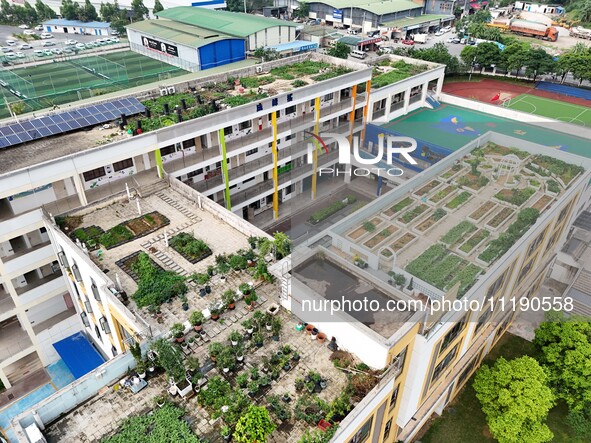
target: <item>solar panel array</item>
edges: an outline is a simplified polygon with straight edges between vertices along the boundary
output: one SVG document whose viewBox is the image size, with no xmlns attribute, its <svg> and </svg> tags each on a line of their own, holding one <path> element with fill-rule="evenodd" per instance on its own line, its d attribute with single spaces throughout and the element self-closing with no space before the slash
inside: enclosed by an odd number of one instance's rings
<svg viewBox="0 0 591 443">
<path fill-rule="evenodd" d="M 85 107 L 74 110 L 11 124 L 0 128 L 0 149 L 43 138 L 105 123 L 120 118 L 121 114 L 134 115 L 145 111 L 145 107 L 136 98 L 126 98 L 109 102 Z"/>
</svg>

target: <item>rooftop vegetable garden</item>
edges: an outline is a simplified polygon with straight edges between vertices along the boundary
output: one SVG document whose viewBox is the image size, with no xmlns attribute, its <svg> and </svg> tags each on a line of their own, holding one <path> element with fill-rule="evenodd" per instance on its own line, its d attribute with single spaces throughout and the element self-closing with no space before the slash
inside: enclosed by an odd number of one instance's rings
<svg viewBox="0 0 591 443">
<path fill-rule="evenodd" d="M 521 189 L 504 189 L 493 196 L 502 201 L 512 204 L 516 206 L 520 206 L 526 202 L 536 191 L 532 187 L 528 187 Z"/>
<path fill-rule="evenodd" d="M 561 160 L 543 155 L 536 155 L 526 167 L 531 170 L 540 174 L 541 175 L 546 176 L 550 175 L 558 177 L 567 186 L 576 176 L 584 171 L 583 167 L 567 163 Z"/>
<path fill-rule="evenodd" d="M 203 240 L 197 239 L 190 233 L 182 232 L 172 237 L 169 243 L 172 248 L 180 254 L 187 260 L 193 264 L 198 262 L 211 255 L 212 251 L 209 247 Z"/>
<path fill-rule="evenodd" d="M 336 77 L 352 71 L 349 68 L 339 67 L 324 62 L 309 60 L 301 62 L 279 67 L 271 69 L 270 74 L 280 79 L 287 80 L 293 80 L 308 76 L 311 76 L 312 80 L 317 81 L 321 81 Z"/>
<path fill-rule="evenodd" d="M 402 60 L 394 61 L 384 60 L 377 65 L 379 66 L 374 68 L 372 78 L 372 87 L 377 89 L 396 82 L 400 81 L 428 70 L 430 68 L 425 64 L 409 64 Z"/>
</svg>

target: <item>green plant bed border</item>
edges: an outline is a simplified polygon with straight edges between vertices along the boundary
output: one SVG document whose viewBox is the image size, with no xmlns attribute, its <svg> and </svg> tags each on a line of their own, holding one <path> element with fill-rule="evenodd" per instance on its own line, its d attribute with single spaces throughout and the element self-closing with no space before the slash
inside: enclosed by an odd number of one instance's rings
<svg viewBox="0 0 591 443">
<path fill-rule="evenodd" d="M 102 245 L 108 250 L 138 239 L 154 232 L 161 228 L 170 224 L 170 220 L 158 211 L 154 211 L 134 218 L 121 223 L 111 228 L 104 233 L 99 240 Z M 153 217 L 157 216 L 162 219 L 162 223 L 151 228 L 137 235 L 133 233 L 131 229 L 128 228 L 127 225 L 137 220 L 142 220 L 146 221 L 147 217 Z M 127 230 L 131 236 L 130 237 L 113 244 L 107 244 L 103 243 L 105 236 L 115 229 L 120 229 L 123 228 Z"/>
<path fill-rule="evenodd" d="M 492 196 L 496 199 L 519 207 L 526 203 L 536 192 L 536 190 L 530 187 L 525 188 L 521 189 L 513 188 L 515 189 L 503 189 Z M 504 196 L 503 193 L 507 191 L 510 191 L 512 195 L 509 197 Z"/>
<path fill-rule="evenodd" d="M 474 233 L 471 237 L 458 248 L 461 251 L 466 254 L 470 254 L 474 249 L 486 239 L 490 236 L 490 231 L 484 229 L 480 229 Z"/>
<path fill-rule="evenodd" d="M 145 251 L 137 251 L 120 259 L 115 262 L 115 264 L 133 279 L 137 284 L 139 281 L 139 277 L 132 267 L 138 256 Z M 160 265 L 150 258 L 150 263 L 156 268 L 162 271 L 165 271 Z"/>
<path fill-rule="evenodd" d="M 452 185 L 449 185 L 439 191 L 429 198 L 429 202 L 436 204 L 440 202 L 453 193 L 456 188 L 456 187 Z"/>
<path fill-rule="evenodd" d="M 415 201 L 410 197 L 405 197 L 405 198 L 399 201 L 393 205 L 383 212 L 386 216 L 390 218 L 397 214 L 397 213 L 401 211 L 412 204 Z"/>
<path fill-rule="evenodd" d="M 393 252 L 397 253 L 404 249 L 405 248 L 417 238 L 417 236 L 416 235 L 409 232 L 406 232 L 395 240 L 389 245 L 389 247 Z M 395 245 L 402 240 L 408 238 L 408 240 L 404 242 L 403 242 L 402 246 L 396 248 Z"/>
<path fill-rule="evenodd" d="M 406 212 L 396 219 L 402 224 L 407 225 L 413 222 L 417 218 L 421 215 L 425 213 L 429 208 L 429 206 L 421 203 L 412 209 Z"/>
<path fill-rule="evenodd" d="M 445 206 L 445 208 L 447 208 L 451 210 L 455 210 L 461 207 L 462 206 L 471 199 L 473 195 L 468 191 L 463 191 L 457 195 L 448 202 Z"/>
<path fill-rule="evenodd" d="M 83 243 L 85 243 L 89 250 L 93 251 L 99 248 L 99 238 L 103 235 L 105 231 L 99 226 L 95 225 L 79 228 L 72 232 L 69 236 L 73 241 L 79 240 Z M 94 241 L 95 245 L 88 245 L 90 240 Z"/>
<path fill-rule="evenodd" d="M 347 196 L 342 200 L 337 201 L 313 213 L 308 220 L 313 225 L 320 223 L 341 210 L 347 207 L 347 206 L 356 202 L 357 198 L 353 196 Z M 347 200 L 346 204 L 343 200 Z"/>
<path fill-rule="evenodd" d="M 192 264 L 195 264 L 199 262 L 212 255 L 212 250 L 207 245 L 207 250 L 198 257 L 191 258 L 191 257 L 183 252 L 172 244 L 172 240 L 180 234 L 182 234 L 182 232 L 177 234 L 170 239 L 169 244 L 174 250 L 186 260 Z"/>
<path fill-rule="evenodd" d="M 384 241 L 389 237 L 397 232 L 398 232 L 399 228 L 393 225 L 389 225 L 381 231 L 373 236 L 362 244 L 371 250 L 378 246 L 378 245 Z M 372 247 L 369 243 L 375 242 Z"/>
</svg>

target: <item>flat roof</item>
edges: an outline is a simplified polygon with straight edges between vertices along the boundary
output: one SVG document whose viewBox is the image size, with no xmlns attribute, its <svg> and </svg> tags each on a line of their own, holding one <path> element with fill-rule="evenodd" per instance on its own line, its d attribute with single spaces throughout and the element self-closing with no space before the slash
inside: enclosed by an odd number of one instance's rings
<svg viewBox="0 0 591 443">
<path fill-rule="evenodd" d="M 312 2 L 325 4 L 335 9 L 348 9 L 352 7 L 365 10 L 377 15 L 383 15 L 408 10 L 421 9 L 422 5 L 417 4 L 410 0 L 376 0 L 372 1 L 364 0 L 323 0 L 325 1 Z"/>
<path fill-rule="evenodd" d="M 224 33 L 227 35 L 244 38 L 250 35 L 268 28 L 278 26 L 298 27 L 298 24 L 292 22 L 243 13 L 215 10 L 198 7 L 181 6 L 167 9 L 157 13 L 157 17 L 164 18 L 189 25 Z"/>
<path fill-rule="evenodd" d="M 108 22 L 101 22 L 95 21 L 85 22 L 77 20 L 53 19 L 43 22 L 44 25 L 63 26 L 74 26 L 90 28 L 109 28 L 111 24 Z"/>
<path fill-rule="evenodd" d="M 221 40 L 233 38 L 231 36 L 207 29 L 168 20 L 143 20 L 126 26 L 126 28 L 139 32 L 150 34 L 150 35 L 177 43 L 197 48 Z"/>
<path fill-rule="evenodd" d="M 414 25 L 419 25 L 433 21 L 448 19 L 450 20 L 455 17 L 452 15 L 426 14 L 421 16 L 413 17 L 409 17 L 405 18 L 382 23 L 383 25 L 394 28 L 403 28 Z"/>
<path fill-rule="evenodd" d="M 289 50 L 304 51 L 318 48 L 318 44 L 313 42 L 305 41 L 294 41 L 292 42 L 286 43 L 268 47 L 268 48 L 276 50 L 278 52 L 286 51 Z"/>
</svg>

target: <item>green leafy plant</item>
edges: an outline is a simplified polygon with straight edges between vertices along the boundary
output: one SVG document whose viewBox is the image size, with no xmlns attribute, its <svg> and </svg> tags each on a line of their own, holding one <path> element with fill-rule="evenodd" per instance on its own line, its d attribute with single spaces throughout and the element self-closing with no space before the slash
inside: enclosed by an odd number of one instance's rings
<svg viewBox="0 0 591 443">
<path fill-rule="evenodd" d="M 227 308 L 230 306 L 235 304 L 235 300 L 236 296 L 235 291 L 231 289 L 227 289 L 222 296 L 222 301 L 226 307 Z"/>
<path fill-rule="evenodd" d="M 249 378 L 248 374 L 244 373 L 242 373 L 236 377 L 236 382 L 240 388 L 246 388 L 248 384 Z"/>
<path fill-rule="evenodd" d="M 192 312 L 189 318 L 189 322 L 190 322 L 192 326 L 200 326 L 204 321 L 204 316 L 202 312 L 203 311 L 195 311 L 193 312 Z"/>
<path fill-rule="evenodd" d="M 251 405 L 245 415 L 239 419 L 234 432 L 234 438 L 237 443 L 249 443 L 258 442 L 262 443 L 267 441 L 268 436 L 277 428 L 270 418 L 269 413 L 265 407 Z"/>
<path fill-rule="evenodd" d="M 176 338 L 180 338 L 184 337 L 184 328 L 183 324 L 180 323 L 176 323 L 172 325 L 171 330 L 171 335 Z"/>
<path fill-rule="evenodd" d="M 201 285 L 206 284 L 210 279 L 209 275 L 206 273 L 195 273 L 191 275 L 191 279 Z"/>
<path fill-rule="evenodd" d="M 182 232 L 170 238 L 169 245 L 191 262 L 195 263 L 209 256 L 212 252 L 208 245 L 203 240 L 197 239 L 189 233 Z"/>
</svg>

